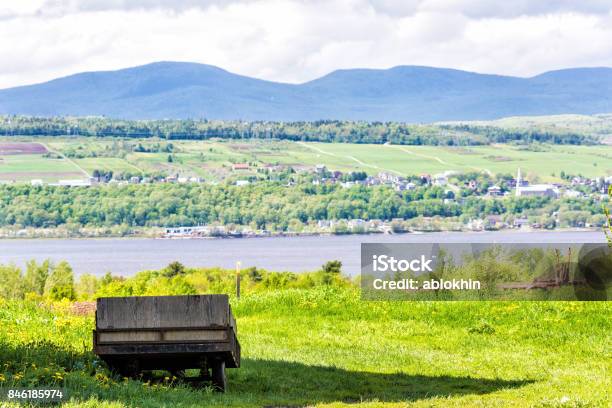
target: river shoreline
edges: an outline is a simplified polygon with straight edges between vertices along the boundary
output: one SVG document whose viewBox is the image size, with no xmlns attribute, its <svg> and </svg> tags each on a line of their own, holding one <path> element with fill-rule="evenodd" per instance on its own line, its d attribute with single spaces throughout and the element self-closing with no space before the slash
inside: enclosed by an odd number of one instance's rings
<svg viewBox="0 0 612 408">
<path fill-rule="evenodd" d="M 388 233 L 369 231 L 371 232 L 350 232 L 342 233 L 320 232 L 272 232 L 265 234 L 229 234 L 209 236 L 164 236 L 160 229 L 145 230 L 124 234 L 76 232 L 60 231 L 51 229 L 47 230 L 38 230 L 34 233 L 13 231 L 9 233 L 5 230 L 0 230 L 0 240 L 59 240 L 63 239 L 76 240 L 107 239 L 124 239 L 128 240 L 135 239 L 180 240 L 221 240 L 244 239 L 283 238 L 312 237 L 355 236 L 406 235 L 437 234 L 471 234 L 494 233 L 506 234 L 525 233 L 556 233 L 579 232 L 600 232 L 604 234 L 604 228 L 566 228 L 546 229 L 524 228 L 509 228 L 495 230 L 491 229 L 481 230 L 416 230 Z"/>
<path fill-rule="evenodd" d="M 341 260 L 343 273 L 354 276 L 359 275 L 362 243 L 492 243 L 606 243 L 604 231 L 520 231 L 486 232 L 450 232 L 393 234 L 305 236 L 291 237 L 276 237 L 268 239 L 164 239 L 142 238 L 40 239 L 0 239 L 0 264 L 14 264 L 23 269 L 29 260 L 40 262 L 48 259 L 56 263 L 66 259 L 77 275 L 89 273 L 99 276 L 109 272 L 116 275 L 131 276 L 139 271 L 160 269 L 177 260 L 188 267 L 217 267 L 233 269 L 239 261 L 244 268 L 255 267 L 272 271 L 304 272 L 317 270 L 328 260 Z"/>
</svg>

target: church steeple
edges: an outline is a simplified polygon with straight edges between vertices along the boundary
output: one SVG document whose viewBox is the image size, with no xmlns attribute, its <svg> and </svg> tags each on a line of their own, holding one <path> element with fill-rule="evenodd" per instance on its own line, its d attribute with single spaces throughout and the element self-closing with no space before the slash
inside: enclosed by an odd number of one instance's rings
<svg viewBox="0 0 612 408">
<path fill-rule="evenodd" d="M 520 195 L 520 187 L 522 183 L 521 172 L 520 168 L 519 166 L 517 173 L 516 183 L 515 190 L 515 194 L 518 198 Z"/>
</svg>

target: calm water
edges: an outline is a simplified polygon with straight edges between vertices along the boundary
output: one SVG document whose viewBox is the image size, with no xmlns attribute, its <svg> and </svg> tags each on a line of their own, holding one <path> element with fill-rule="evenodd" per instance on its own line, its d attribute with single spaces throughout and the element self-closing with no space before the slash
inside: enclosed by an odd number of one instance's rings
<svg viewBox="0 0 612 408">
<path fill-rule="evenodd" d="M 145 269 L 159 269 L 176 260 L 190 266 L 217 266 L 232 268 L 241 260 L 243 267 L 254 266 L 270 270 L 295 272 L 315 270 L 328 260 L 338 259 L 342 261 L 345 272 L 353 275 L 359 273 L 361 242 L 399 243 L 422 242 L 501 243 L 567 243 L 606 242 L 602 232 L 481 232 L 476 233 L 442 233 L 387 235 L 365 235 L 276 238 L 186 240 L 134 239 L 56 239 L 0 240 L 0 264 L 13 263 L 24 267 L 26 260 L 35 259 L 41 261 L 48 258 L 54 261 L 66 260 L 71 264 L 77 275 L 83 273 L 103 274 L 108 271 L 118 275 L 130 275 Z"/>
</svg>

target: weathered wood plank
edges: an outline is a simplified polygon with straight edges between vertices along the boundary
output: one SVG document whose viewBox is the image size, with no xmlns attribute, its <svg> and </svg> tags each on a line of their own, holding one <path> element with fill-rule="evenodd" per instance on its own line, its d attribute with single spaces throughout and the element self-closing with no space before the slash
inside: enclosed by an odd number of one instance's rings
<svg viewBox="0 0 612 408">
<path fill-rule="evenodd" d="M 161 332 L 155 331 L 122 331 L 118 332 L 103 332 L 99 333 L 98 337 L 99 343 L 120 342 L 155 342 L 161 340 Z"/>
<path fill-rule="evenodd" d="M 168 296 L 134 297 L 99 298 L 97 302 L 97 316 L 96 321 L 98 329 L 121 329 L 191 327 L 207 327 L 235 325 L 230 316 L 228 295 L 190 295 L 188 296 Z"/>
</svg>

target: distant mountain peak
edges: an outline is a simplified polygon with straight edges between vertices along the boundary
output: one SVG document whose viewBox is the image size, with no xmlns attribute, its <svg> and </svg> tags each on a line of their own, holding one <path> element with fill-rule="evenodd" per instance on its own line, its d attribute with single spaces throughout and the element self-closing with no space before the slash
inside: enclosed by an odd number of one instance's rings
<svg viewBox="0 0 612 408">
<path fill-rule="evenodd" d="M 215 66 L 190 62 L 161 61 L 113 71 L 93 71 L 73 75 L 38 84 L 0 90 L 0 114 L 21 114 L 41 116 L 72 115 L 103 115 L 109 117 L 136 119 L 171 118 L 195 118 L 292 121 L 297 120 L 340 119 L 351 120 L 421 122 L 458 120 L 492 119 L 508 116 L 561 114 L 567 113 L 588 114 L 612 112 L 612 69 L 603 67 L 574 68 L 551 71 L 529 78 L 482 74 L 454 69 L 409 65 L 402 65 L 384 69 L 340 69 L 314 80 L 301 84 L 278 83 L 235 74 Z"/>
</svg>

